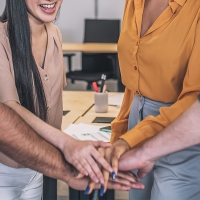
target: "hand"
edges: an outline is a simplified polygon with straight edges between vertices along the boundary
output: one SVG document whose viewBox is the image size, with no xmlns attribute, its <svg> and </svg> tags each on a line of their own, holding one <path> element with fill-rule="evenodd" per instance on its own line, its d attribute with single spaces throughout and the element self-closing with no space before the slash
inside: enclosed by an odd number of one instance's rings
<svg viewBox="0 0 200 200">
<path fill-rule="evenodd" d="M 149 160 L 146 160 L 142 157 L 137 149 L 132 149 L 134 150 L 129 151 L 122 156 L 119 161 L 119 170 L 124 171 L 136 169 L 138 169 L 138 175 L 140 178 L 144 178 L 145 177 L 147 173 L 151 171 L 154 165 L 154 162 Z"/>
<path fill-rule="evenodd" d="M 92 180 L 96 183 L 100 181 L 102 185 L 104 182 L 103 174 L 99 168 L 97 163 L 98 163 L 106 170 L 110 172 L 112 172 L 112 168 L 100 154 L 97 150 L 96 148 L 101 147 L 106 148 L 104 147 L 108 147 L 112 146 L 108 143 L 106 143 L 99 141 L 79 141 L 72 138 L 68 139 L 64 144 L 62 150 L 66 160 L 74 166 L 80 173 L 85 175 L 89 175 Z"/>
<path fill-rule="evenodd" d="M 126 152 L 130 150 L 130 146 L 129 145 L 125 140 L 119 139 L 110 147 L 106 148 L 104 155 L 104 156 L 108 163 L 110 163 L 113 169 L 112 176 L 112 180 L 115 180 L 116 176 L 118 172 L 118 161 L 121 156 L 122 155 Z M 103 169 L 104 181 L 105 181 L 104 186 L 104 192 L 106 192 L 107 186 L 109 179 L 109 172 L 104 170 Z"/>
<path fill-rule="evenodd" d="M 116 179 L 116 177 L 118 170 L 118 160 L 122 154 L 129 150 L 130 150 L 130 148 L 127 142 L 123 140 L 120 139 L 114 143 L 111 147 L 105 148 L 99 148 L 98 150 L 101 156 L 105 157 L 108 162 L 109 163 L 111 164 L 113 169 L 112 174 L 112 180 Z M 103 189 L 104 187 L 103 193 L 105 193 L 107 189 L 109 180 L 110 180 L 110 175 L 108 170 L 103 170 L 104 180 Z M 89 186 L 93 187 L 91 183 L 90 183 L 91 185 Z"/>
<path fill-rule="evenodd" d="M 90 183 L 93 181 L 89 180 L 89 177 L 83 177 L 79 179 L 72 177 L 71 177 L 67 183 L 71 188 L 78 190 L 85 190 L 85 194 L 90 194 L 93 190 L 94 189 L 100 189 L 100 195 L 103 196 L 104 190 L 104 189 L 100 183 Z M 108 189 L 120 190 L 125 191 L 132 189 L 130 188 L 144 189 L 144 186 L 139 182 L 137 182 L 137 183 L 133 181 L 134 182 L 130 181 L 133 180 L 133 177 L 129 176 L 128 175 L 129 179 L 127 179 L 120 176 L 123 174 L 119 173 L 119 176 L 116 177 L 116 181 L 111 180 L 111 176 L 110 179 L 108 182 L 108 186 L 107 184 Z"/>
<path fill-rule="evenodd" d="M 142 185 L 135 175 L 131 172 L 118 172 L 117 176 L 116 176 L 114 181 L 113 181 L 111 176 L 110 176 L 107 184 L 107 188 L 110 189 L 123 190 L 127 190 L 125 191 L 132 189 L 132 188 L 137 189 L 144 189 L 144 185 Z M 97 187 L 97 183 L 96 185 L 92 180 L 90 180 L 88 185 L 85 191 L 85 194 L 91 194 L 93 190 Z M 106 192 L 105 191 L 104 185 L 101 185 L 100 190 L 100 196 L 104 196 L 102 195 Z"/>
<path fill-rule="evenodd" d="M 142 185 L 136 176 L 131 172 L 118 172 L 118 173 L 114 181 L 113 181 L 111 176 L 110 176 L 107 184 L 107 188 L 110 189 L 120 190 L 124 190 L 126 191 L 134 188 L 135 189 L 144 189 L 144 185 Z M 84 193 L 87 194 L 91 194 L 94 189 L 99 188 L 100 188 L 100 196 L 103 196 L 104 192 L 104 185 L 97 184 L 90 179 L 88 183 Z M 75 181 L 73 181 L 74 183 L 77 182 L 77 179 L 81 181 L 80 183 L 79 181 L 79 186 L 80 188 L 80 184 L 83 183 L 84 178 L 87 178 L 80 174 L 79 174 Z"/>
<path fill-rule="evenodd" d="M 110 189 L 130 190 L 132 188 L 139 189 L 143 189 L 144 187 L 137 178 L 132 172 L 118 172 L 117 176 L 116 176 L 114 181 L 113 182 L 111 175 L 109 178 L 106 185 L 106 189 L 103 184 L 102 186 L 101 184 L 100 192 L 100 196 L 103 196 L 104 192 L 106 191 L 107 187 Z M 88 185 L 85 191 L 85 194 L 89 194 L 95 189 L 96 185 L 92 180 L 90 180 Z M 104 148 L 99 148 L 98 150 L 101 156 L 105 156 L 106 149 Z M 84 175 L 80 174 L 75 178 L 79 179 L 84 177 Z"/>
</svg>

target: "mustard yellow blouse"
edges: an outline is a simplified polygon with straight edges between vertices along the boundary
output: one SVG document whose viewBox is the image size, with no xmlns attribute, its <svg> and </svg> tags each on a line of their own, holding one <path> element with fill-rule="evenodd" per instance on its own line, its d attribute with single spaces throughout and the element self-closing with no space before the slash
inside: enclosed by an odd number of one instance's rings
<svg viewBox="0 0 200 200">
<path fill-rule="evenodd" d="M 200 15 L 200 0 L 170 0 L 168 6 L 144 35 L 140 37 L 143 10 L 145 0 L 127 0 L 126 2 L 121 34 L 119 40 L 118 47 L 119 61 L 123 84 L 126 86 L 124 98 L 121 109 L 117 117 L 112 124 L 112 131 L 111 143 L 117 139 L 121 138 L 128 142 L 131 147 L 135 146 L 158 133 L 165 127 L 178 117 L 182 113 L 197 99 L 197 94 L 200 93 L 200 25 L 199 21 Z M 167 103 L 172 102 L 176 102 L 170 107 L 164 107 L 160 109 L 160 114 L 156 117 L 150 116 L 146 118 L 131 130 L 127 132 L 128 120 L 131 105 L 133 98 L 136 93 L 154 100 Z"/>
</svg>

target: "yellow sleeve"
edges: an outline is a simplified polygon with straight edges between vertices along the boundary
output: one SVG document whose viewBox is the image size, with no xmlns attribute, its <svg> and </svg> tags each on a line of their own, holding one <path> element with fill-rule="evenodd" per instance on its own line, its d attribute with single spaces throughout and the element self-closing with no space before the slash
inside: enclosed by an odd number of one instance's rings
<svg viewBox="0 0 200 200">
<path fill-rule="evenodd" d="M 183 84 L 183 89 L 176 102 L 170 107 L 164 107 L 160 109 L 160 115 L 156 116 L 157 117 L 150 116 L 146 118 L 142 121 L 136 126 L 132 129 L 121 136 L 120 137 L 129 143 L 130 147 L 133 147 L 142 142 L 152 137 L 158 133 L 183 113 L 197 98 L 197 96 L 200 92 L 200 22 L 197 26 L 196 37 L 194 40 L 194 44 L 189 61 L 188 60 L 188 65 L 186 73 Z M 164 88 L 163 91 L 164 93 Z"/>
<path fill-rule="evenodd" d="M 111 124 L 112 130 L 111 139 L 111 143 L 118 139 L 121 136 L 125 133 L 127 132 L 128 124 L 128 119 L 130 111 L 131 105 L 134 95 L 133 91 L 132 91 L 127 88 L 126 87 L 123 100 L 122 105 L 120 109 L 120 111 L 118 115 L 115 119 Z"/>
</svg>

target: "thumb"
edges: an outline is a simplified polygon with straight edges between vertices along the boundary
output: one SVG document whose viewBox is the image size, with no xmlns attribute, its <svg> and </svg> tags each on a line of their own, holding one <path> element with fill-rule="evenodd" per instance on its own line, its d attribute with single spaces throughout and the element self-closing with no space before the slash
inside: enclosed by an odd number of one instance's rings
<svg viewBox="0 0 200 200">
<path fill-rule="evenodd" d="M 139 178 L 143 178 L 148 174 L 146 173 L 141 171 L 143 170 L 138 170 L 138 174 L 137 172 Z"/>
<path fill-rule="evenodd" d="M 138 168 L 138 175 L 140 178 L 144 178 L 148 172 L 149 173 L 151 171 L 154 165 L 154 162 L 151 162 L 145 165 L 145 166 L 140 168 L 139 170 Z"/>
</svg>

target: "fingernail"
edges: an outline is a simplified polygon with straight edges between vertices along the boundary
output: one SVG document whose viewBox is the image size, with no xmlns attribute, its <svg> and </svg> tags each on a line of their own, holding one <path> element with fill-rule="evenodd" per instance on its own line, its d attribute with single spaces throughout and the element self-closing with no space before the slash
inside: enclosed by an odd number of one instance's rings
<svg viewBox="0 0 200 200">
<path fill-rule="evenodd" d="M 78 173 L 74 174 L 74 177 L 77 177 L 78 175 Z"/>
<path fill-rule="evenodd" d="M 102 185 L 100 189 L 100 196 L 103 196 L 104 192 L 104 186 Z"/>
<path fill-rule="evenodd" d="M 113 171 L 111 175 L 112 176 L 112 180 L 115 180 L 116 178 L 116 173 Z"/>
<path fill-rule="evenodd" d="M 97 179 L 95 179 L 95 183 L 99 183 L 99 180 Z"/>
<path fill-rule="evenodd" d="M 90 190 L 90 187 L 88 185 L 86 189 L 84 192 L 84 194 L 88 194 Z"/>
</svg>

